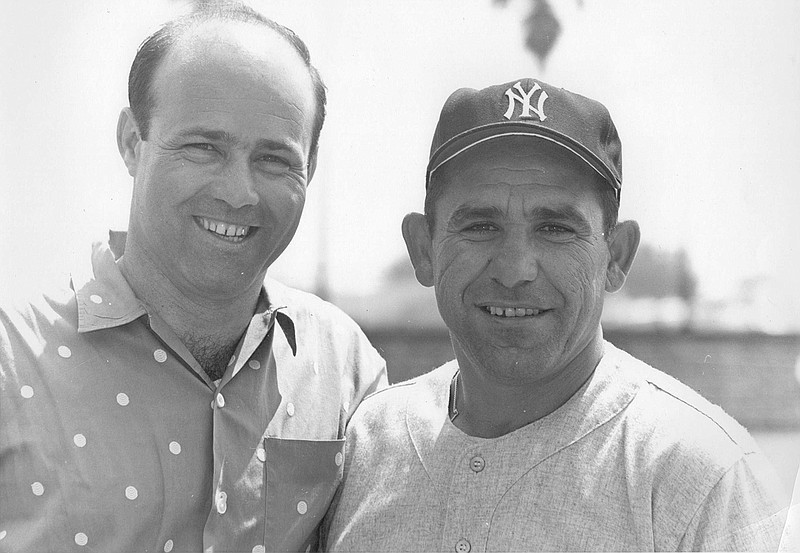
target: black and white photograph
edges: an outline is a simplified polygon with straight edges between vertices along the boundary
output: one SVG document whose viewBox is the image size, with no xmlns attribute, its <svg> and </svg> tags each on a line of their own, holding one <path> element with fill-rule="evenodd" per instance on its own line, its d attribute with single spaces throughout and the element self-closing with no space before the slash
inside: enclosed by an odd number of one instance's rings
<svg viewBox="0 0 800 553">
<path fill-rule="evenodd" d="M 0 326 L 0 553 L 34 552 L 507 551 L 800 551 L 800 84 L 800 3 L 789 0 L 667 0 L 653 3 L 624 0 L 88 0 L 80 2 L 6 2 L 0 22 Z"/>
</svg>

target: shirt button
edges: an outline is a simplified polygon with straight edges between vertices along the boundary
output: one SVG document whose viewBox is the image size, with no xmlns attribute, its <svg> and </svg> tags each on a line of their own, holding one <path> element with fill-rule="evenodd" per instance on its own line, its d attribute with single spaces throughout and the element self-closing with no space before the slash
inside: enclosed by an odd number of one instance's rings
<svg viewBox="0 0 800 553">
<path fill-rule="evenodd" d="M 216 403 L 217 407 L 222 408 L 225 406 L 225 401 L 224 397 L 220 392 L 216 397 Z"/>
<path fill-rule="evenodd" d="M 103 300 L 102 301 L 102 297 L 96 294 L 92 294 L 89 298 L 92 303 L 97 304 L 101 304 Z"/>
<path fill-rule="evenodd" d="M 259 461 L 264 462 L 266 461 L 266 453 L 264 448 L 263 447 L 259 447 L 256 451 L 256 457 L 257 457 Z"/>
<path fill-rule="evenodd" d="M 302 515 L 306 514 L 308 507 L 307 503 L 302 500 L 297 503 L 297 504 L 296 508 L 298 513 Z"/>
<path fill-rule="evenodd" d="M 167 356 L 166 352 L 162 349 L 155 349 L 153 355 L 155 360 L 159 363 L 163 363 L 167 360 Z"/>
<path fill-rule="evenodd" d="M 294 416 L 295 412 L 295 405 L 291 402 L 287 404 L 286 409 L 287 414 L 291 417 Z"/>
<path fill-rule="evenodd" d="M 455 549 L 456 553 L 469 553 L 471 550 L 471 544 L 466 538 L 462 538 L 457 541 L 455 545 Z"/>
<path fill-rule="evenodd" d="M 485 460 L 480 456 L 474 456 L 470 462 L 470 467 L 473 471 L 477 473 L 482 471 L 485 467 Z"/>
<path fill-rule="evenodd" d="M 248 365 L 251 369 L 255 370 L 259 370 L 261 367 L 261 365 L 259 361 L 254 359 L 250 359 L 252 360 L 248 361 Z"/>
<path fill-rule="evenodd" d="M 221 491 L 217 493 L 216 503 L 216 507 L 217 511 L 220 515 L 224 514 L 227 510 L 227 495 L 225 491 Z"/>
</svg>

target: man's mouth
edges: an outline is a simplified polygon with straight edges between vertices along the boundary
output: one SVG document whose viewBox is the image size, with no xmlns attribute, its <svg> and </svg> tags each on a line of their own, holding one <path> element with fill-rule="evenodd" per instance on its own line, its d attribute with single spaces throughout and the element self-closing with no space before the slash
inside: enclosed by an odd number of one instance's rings
<svg viewBox="0 0 800 553">
<path fill-rule="evenodd" d="M 230 242 L 241 242 L 251 231 L 255 227 L 234 224 L 201 217 L 196 217 L 204 229 L 215 234 L 220 238 Z"/>
<path fill-rule="evenodd" d="M 499 317 L 513 318 L 514 317 L 525 317 L 536 316 L 546 311 L 546 310 L 521 307 L 510 307 L 488 306 L 484 306 L 483 309 L 491 315 Z"/>
</svg>

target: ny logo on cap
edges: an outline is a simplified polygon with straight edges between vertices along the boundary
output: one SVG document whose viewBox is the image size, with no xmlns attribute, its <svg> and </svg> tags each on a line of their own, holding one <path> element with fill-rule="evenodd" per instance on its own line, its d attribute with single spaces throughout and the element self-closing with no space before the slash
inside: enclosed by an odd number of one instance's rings
<svg viewBox="0 0 800 553">
<path fill-rule="evenodd" d="M 519 81 L 512 87 L 507 89 L 505 92 L 509 102 L 508 108 L 504 115 L 505 118 L 510 120 L 514 113 L 516 102 L 520 103 L 522 107 L 520 118 L 533 118 L 531 111 L 543 122 L 546 118 L 543 109 L 545 100 L 548 98 L 548 94 L 542 89 L 538 83 L 534 83 L 534 85 L 527 94 Z M 534 108 L 531 104 L 531 99 L 533 95 L 537 90 L 541 92 L 538 97 L 537 107 Z M 515 93 L 513 89 L 517 90 L 519 94 Z"/>
</svg>

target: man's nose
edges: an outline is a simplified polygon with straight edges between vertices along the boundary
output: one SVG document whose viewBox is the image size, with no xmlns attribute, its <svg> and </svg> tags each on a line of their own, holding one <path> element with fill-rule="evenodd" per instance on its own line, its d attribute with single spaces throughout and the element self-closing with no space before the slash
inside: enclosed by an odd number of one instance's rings
<svg viewBox="0 0 800 553">
<path fill-rule="evenodd" d="M 257 192 L 257 183 L 249 162 L 244 159 L 232 159 L 226 164 L 214 190 L 216 198 L 224 201 L 234 208 L 239 208 L 257 204 L 259 200 Z"/>
<path fill-rule="evenodd" d="M 526 232 L 519 229 L 508 233 L 503 238 L 491 262 L 491 276 L 497 282 L 510 289 L 535 280 L 538 274 L 539 264 L 537 252 L 531 239 Z"/>
</svg>

